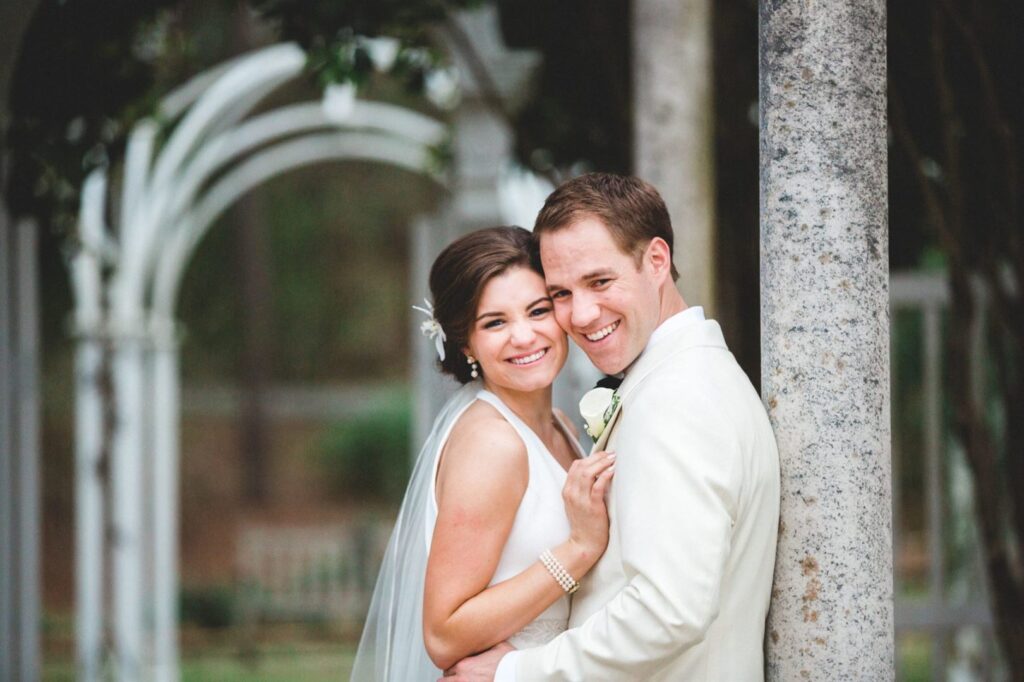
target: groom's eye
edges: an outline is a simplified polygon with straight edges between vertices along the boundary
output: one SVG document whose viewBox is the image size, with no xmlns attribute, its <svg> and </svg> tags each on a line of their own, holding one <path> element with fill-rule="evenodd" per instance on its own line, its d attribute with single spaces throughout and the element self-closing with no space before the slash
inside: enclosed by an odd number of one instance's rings
<svg viewBox="0 0 1024 682">
<path fill-rule="evenodd" d="M 567 298 L 571 293 L 567 290 L 559 290 L 551 293 L 551 298 L 555 300 Z"/>
</svg>

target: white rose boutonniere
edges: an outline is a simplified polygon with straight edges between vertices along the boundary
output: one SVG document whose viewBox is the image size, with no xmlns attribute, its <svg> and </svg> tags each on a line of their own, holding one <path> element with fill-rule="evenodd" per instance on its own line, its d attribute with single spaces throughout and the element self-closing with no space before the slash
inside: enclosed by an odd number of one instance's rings
<svg viewBox="0 0 1024 682">
<path fill-rule="evenodd" d="M 581 415 L 585 421 L 585 429 L 587 433 L 595 442 L 599 439 L 619 402 L 619 395 L 610 388 L 598 387 L 587 392 L 580 401 L 579 406 Z"/>
</svg>

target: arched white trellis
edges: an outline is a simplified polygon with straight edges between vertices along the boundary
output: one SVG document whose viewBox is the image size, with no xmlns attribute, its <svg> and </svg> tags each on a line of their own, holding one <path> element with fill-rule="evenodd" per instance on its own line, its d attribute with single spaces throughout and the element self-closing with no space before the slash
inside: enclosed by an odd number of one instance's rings
<svg viewBox="0 0 1024 682">
<path fill-rule="evenodd" d="M 345 110 L 330 112 L 320 102 L 293 105 L 245 118 L 266 94 L 301 73 L 306 56 L 296 45 L 284 44 L 260 50 L 200 76 L 165 99 L 160 114 L 168 120 L 179 119 L 165 143 L 158 146 L 159 124 L 143 120 L 132 132 L 127 149 L 116 245 L 105 227 L 106 180 L 102 170 L 91 174 L 82 190 L 81 247 L 72 264 L 78 332 L 76 421 L 78 642 L 81 679 L 98 679 L 102 662 L 104 585 L 110 585 L 116 672 L 121 679 L 177 680 L 176 614 L 179 372 L 173 313 L 181 278 L 192 252 L 218 216 L 247 191 L 273 177 L 304 165 L 335 160 L 366 160 L 394 165 L 444 181 L 431 167 L 435 148 L 445 140 L 445 126 L 425 116 L 390 105 L 353 100 Z M 99 468 L 105 447 L 103 428 L 104 397 L 98 380 L 108 347 L 117 417 L 110 443 L 110 533 L 104 533 L 104 490 Z M 110 538 L 110 580 L 104 580 L 104 538 Z M 105 279 L 104 258 L 112 268 Z"/>
</svg>

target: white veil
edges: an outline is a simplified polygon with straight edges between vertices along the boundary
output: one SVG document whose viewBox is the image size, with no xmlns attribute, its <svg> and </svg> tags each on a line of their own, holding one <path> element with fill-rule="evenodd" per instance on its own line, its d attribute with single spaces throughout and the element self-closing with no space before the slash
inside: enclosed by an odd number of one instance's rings
<svg viewBox="0 0 1024 682">
<path fill-rule="evenodd" d="M 426 519 L 435 459 L 457 419 L 474 400 L 481 387 L 479 382 L 471 382 L 458 390 L 442 409 L 417 457 L 395 526 L 388 544 L 372 598 L 356 657 L 351 678 L 351 682 L 434 682 L 442 673 L 428 657 L 423 640 L 422 625 L 423 592 L 428 550 Z"/>
</svg>

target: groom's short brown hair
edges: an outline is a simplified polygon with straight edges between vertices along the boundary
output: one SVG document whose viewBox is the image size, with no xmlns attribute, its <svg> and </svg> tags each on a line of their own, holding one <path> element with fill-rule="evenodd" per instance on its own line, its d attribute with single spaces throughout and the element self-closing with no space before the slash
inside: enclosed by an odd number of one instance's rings
<svg viewBox="0 0 1024 682">
<path fill-rule="evenodd" d="M 666 205 L 657 190 L 650 184 L 636 177 L 604 173 L 588 173 L 566 181 L 550 194 L 537 217 L 533 231 L 538 239 L 544 232 L 555 232 L 588 217 L 595 217 L 603 222 L 622 251 L 634 257 L 639 265 L 644 250 L 653 238 L 659 237 L 665 241 L 673 253 L 673 230 Z M 673 280 L 677 280 L 679 275 L 673 262 L 671 270 Z"/>
</svg>

